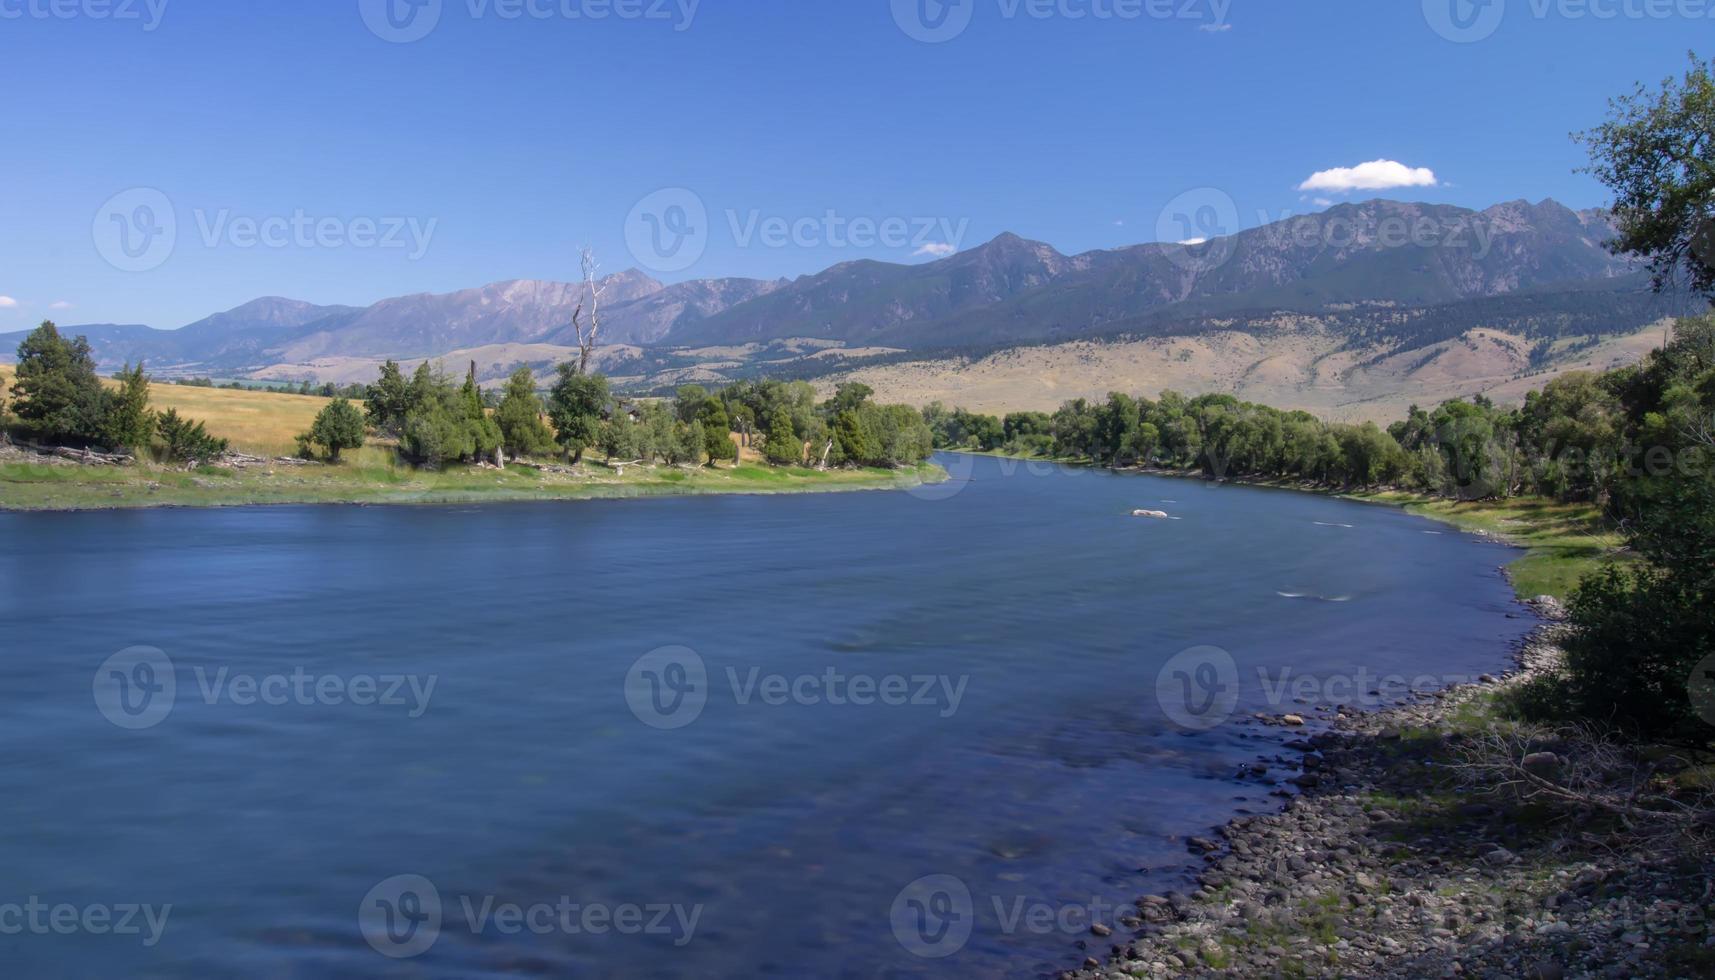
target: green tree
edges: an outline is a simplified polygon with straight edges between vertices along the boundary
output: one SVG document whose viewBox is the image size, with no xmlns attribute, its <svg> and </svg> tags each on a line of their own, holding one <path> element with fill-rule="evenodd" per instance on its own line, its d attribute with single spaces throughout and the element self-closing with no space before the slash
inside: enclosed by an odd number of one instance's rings
<svg viewBox="0 0 1715 980">
<path fill-rule="evenodd" d="M 861 383 L 852 382 L 838 385 L 835 396 L 830 401 L 830 412 L 836 416 L 842 412 L 855 410 L 868 403 L 875 391 L 869 386 Z"/>
<path fill-rule="evenodd" d="M 1667 79 L 1655 93 L 1640 84 L 1632 94 L 1611 101 L 1609 120 L 1581 136 L 1591 155 L 1590 171 L 1616 195 L 1612 209 L 1621 236 L 1609 246 L 1617 253 L 1647 258 L 1659 289 L 1684 277 L 1692 288 L 1715 300 L 1715 164 L 1715 62 L 1703 65 L 1694 54 L 1683 79 Z"/>
<path fill-rule="evenodd" d="M 365 441 L 365 420 L 363 415 L 346 399 L 338 399 L 323 408 L 316 418 L 309 432 L 300 437 L 300 441 L 322 446 L 330 461 L 338 462 L 344 450 L 361 448 Z"/>
<path fill-rule="evenodd" d="M 739 447 L 732 437 L 732 433 L 724 428 L 713 427 L 704 425 L 705 450 L 710 467 L 717 467 L 720 462 L 737 462 L 740 457 Z"/>
<path fill-rule="evenodd" d="M 169 408 L 156 419 L 156 430 L 160 445 L 159 454 L 164 460 L 180 463 L 205 462 L 218 456 L 228 450 L 227 440 L 216 438 L 208 434 L 203 423 L 182 418 L 175 409 Z"/>
<path fill-rule="evenodd" d="M 837 462 L 859 465 L 872 465 L 882 454 L 880 433 L 875 429 L 873 414 L 857 409 L 849 409 L 840 413 L 835 420 L 834 435 Z"/>
<path fill-rule="evenodd" d="M 481 390 L 476 381 L 476 366 L 473 360 L 460 396 L 465 421 L 475 456 L 483 460 L 497 458 L 503 442 L 503 435 L 498 424 L 488 413 Z"/>
<path fill-rule="evenodd" d="M 679 421 L 687 423 L 700 419 L 706 411 L 713 400 L 703 385 L 686 385 L 677 389 L 675 401 L 675 411 Z"/>
<path fill-rule="evenodd" d="M 396 437 L 402 434 L 406 419 L 414 403 L 412 385 L 405 380 L 397 363 L 389 359 L 383 364 L 378 380 L 367 389 L 366 398 L 368 424 L 379 432 Z"/>
<path fill-rule="evenodd" d="M 99 430 L 100 439 L 106 446 L 116 449 L 127 448 L 140 449 L 149 447 L 155 431 L 156 417 L 149 407 L 150 380 L 140 362 L 134 369 L 128 363 L 118 376 L 116 388 L 102 391 Z"/>
<path fill-rule="evenodd" d="M 574 465 L 580 462 L 588 449 L 597 445 L 601 437 L 602 420 L 611 402 L 611 394 L 607 380 L 604 376 L 581 374 L 576 365 L 568 363 L 558 366 L 558 379 L 549 395 L 549 414 L 556 431 L 557 442 L 572 459 Z"/>
<path fill-rule="evenodd" d="M 553 451 L 555 444 L 553 433 L 543 421 L 542 399 L 537 395 L 533 373 L 527 368 L 519 368 L 508 380 L 494 418 L 500 429 L 505 450 L 511 457 L 547 455 Z"/>
<path fill-rule="evenodd" d="M 407 417 L 400 439 L 401 452 L 411 461 L 429 469 L 437 469 L 448 463 L 467 458 L 474 454 L 476 448 L 464 409 L 457 390 L 448 385 L 439 385 L 431 388 L 423 402 L 414 407 Z"/>
<path fill-rule="evenodd" d="M 15 380 L 12 389 L 14 398 L 13 411 L 33 437 L 46 441 L 92 442 L 101 437 L 100 425 L 104 398 L 87 338 L 64 339 L 52 321 L 45 321 L 19 345 Z"/>
<path fill-rule="evenodd" d="M 769 424 L 767 437 L 763 450 L 764 457 L 771 463 L 782 466 L 799 466 L 803 460 L 803 444 L 795 434 L 790 417 L 784 411 L 775 415 Z"/>
</svg>

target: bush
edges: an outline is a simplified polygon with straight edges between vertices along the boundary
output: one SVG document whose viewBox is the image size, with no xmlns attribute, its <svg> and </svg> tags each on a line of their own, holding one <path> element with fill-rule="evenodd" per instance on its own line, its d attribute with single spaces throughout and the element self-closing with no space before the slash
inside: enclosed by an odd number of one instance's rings
<svg viewBox="0 0 1715 980">
<path fill-rule="evenodd" d="M 322 446 L 331 462 L 338 462 L 343 450 L 361 448 L 365 441 L 365 420 L 363 414 L 343 398 L 332 402 L 319 413 L 309 432 L 297 437 L 301 447 L 306 448 L 316 445 Z"/>
<path fill-rule="evenodd" d="M 156 418 L 156 431 L 159 441 L 158 456 L 165 461 L 181 463 L 202 462 L 221 455 L 228 447 L 227 441 L 209 435 L 202 422 L 196 422 L 180 417 L 175 409 L 169 409 Z"/>
<path fill-rule="evenodd" d="M 1710 741 L 1715 732 L 1700 716 L 1693 691 L 1693 674 L 1704 660 L 1715 654 L 1715 609 L 1708 597 L 1679 577 L 1647 569 L 1626 569 L 1610 566 L 1584 580 L 1571 600 L 1570 609 L 1577 629 L 1566 643 L 1565 672 L 1539 682 L 1520 694 L 1517 706 L 1532 720 L 1574 719 L 1610 725 L 1649 737 L 1700 744 Z"/>
</svg>

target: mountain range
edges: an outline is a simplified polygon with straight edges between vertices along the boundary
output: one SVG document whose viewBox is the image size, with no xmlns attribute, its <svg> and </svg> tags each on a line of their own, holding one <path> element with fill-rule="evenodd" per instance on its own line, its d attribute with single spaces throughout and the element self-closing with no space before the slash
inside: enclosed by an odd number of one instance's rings
<svg viewBox="0 0 1715 980">
<path fill-rule="evenodd" d="M 1159 336 L 1262 322 L 1286 313 L 1420 322 L 1423 311 L 1457 307 L 1494 299 L 1532 297 L 1555 317 L 1595 304 L 1633 328 L 1655 317 L 1648 303 L 1615 308 L 1612 296 L 1645 296 L 1642 276 L 1604 247 L 1615 231 L 1602 210 L 1574 211 L 1555 202 L 1509 202 L 1479 212 L 1453 206 L 1378 200 L 1337 206 L 1206 242 L 1148 244 L 1070 255 L 1010 233 L 941 260 L 909 266 L 862 259 L 791 280 L 709 279 L 666 285 L 634 269 L 603 279 L 603 343 L 623 348 L 674 350 L 775 344 L 808 337 L 832 346 L 890 353 L 990 349 L 1113 336 Z M 493 372 L 518 362 L 542 367 L 576 342 L 570 318 L 584 291 L 577 283 L 517 280 L 449 293 L 391 297 L 367 307 L 322 306 L 284 298 L 259 299 L 176 330 L 109 324 L 67 326 L 65 332 L 88 336 L 104 369 L 144 360 L 156 376 L 321 377 L 338 367 L 386 358 L 409 360 L 458 355 L 479 349 L 513 352 L 491 358 Z M 0 335 L 0 354 L 11 354 L 23 333 Z"/>
</svg>

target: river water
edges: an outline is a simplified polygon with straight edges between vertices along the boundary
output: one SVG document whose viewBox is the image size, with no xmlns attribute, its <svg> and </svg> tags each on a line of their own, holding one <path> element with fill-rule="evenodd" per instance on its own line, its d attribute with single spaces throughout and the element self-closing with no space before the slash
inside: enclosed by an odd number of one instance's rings
<svg viewBox="0 0 1715 980">
<path fill-rule="evenodd" d="M 1106 952 L 1088 929 L 1144 892 L 1174 887 L 1190 864 L 1183 838 L 1279 801 L 1233 773 L 1283 737 L 1249 719 L 1401 692 L 1405 681 L 1459 679 L 1499 668 L 1527 628 L 1498 569 L 1511 551 L 1398 512 L 1310 495 L 948 456 L 953 482 L 925 491 L 448 507 L 324 507 L 0 515 L 0 799 L 0 962 L 12 976 L 376 976 L 787 977 L 1038 976 Z M 1134 519 L 1134 508 L 1168 511 L 1173 521 Z"/>
</svg>

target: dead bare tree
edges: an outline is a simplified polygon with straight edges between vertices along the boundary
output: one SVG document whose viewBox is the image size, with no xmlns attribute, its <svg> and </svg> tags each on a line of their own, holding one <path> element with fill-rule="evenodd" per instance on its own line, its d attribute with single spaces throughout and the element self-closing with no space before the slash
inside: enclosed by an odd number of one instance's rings
<svg viewBox="0 0 1715 980">
<path fill-rule="evenodd" d="M 591 359 L 598 344 L 600 328 L 599 310 L 601 297 L 607 287 L 598 281 L 599 266 L 592 248 L 584 247 L 580 253 L 583 282 L 582 296 L 573 316 L 573 323 L 580 351 L 579 374 L 587 376 Z M 587 330 L 583 314 L 587 303 L 588 309 Z"/>
<path fill-rule="evenodd" d="M 1692 443 L 1708 448 L 1715 449 L 1715 415 L 1708 418 L 1700 417 L 1688 426 L 1682 434 Z"/>
<path fill-rule="evenodd" d="M 1658 778 L 1663 762 L 1642 760 L 1637 752 L 1587 726 L 1575 725 L 1554 729 L 1523 727 L 1512 731 L 1492 730 L 1468 738 L 1453 768 L 1469 791 L 1504 793 L 1520 801 L 1541 803 L 1564 808 L 1571 823 L 1598 813 L 1616 818 L 1631 839 L 1695 836 L 1706 839 L 1715 828 L 1715 798 L 1704 792 L 1681 796 L 1665 790 Z M 1537 748 L 1542 744 L 1556 745 L 1556 753 Z"/>
</svg>

